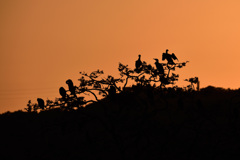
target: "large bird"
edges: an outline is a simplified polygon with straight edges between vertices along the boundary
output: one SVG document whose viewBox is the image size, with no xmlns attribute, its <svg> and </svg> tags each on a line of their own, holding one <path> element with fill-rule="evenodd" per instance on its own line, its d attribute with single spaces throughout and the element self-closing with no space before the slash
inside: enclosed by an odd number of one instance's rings
<svg viewBox="0 0 240 160">
<path fill-rule="evenodd" d="M 38 106 L 42 109 L 44 109 L 45 108 L 44 101 L 43 99 L 39 98 L 37 98 L 38 104 Z"/>
<path fill-rule="evenodd" d="M 174 53 L 170 54 L 169 55 L 168 50 L 167 48 L 166 53 L 163 53 L 162 56 L 162 60 L 165 60 L 165 58 L 168 62 L 168 64 L 175 64 L 173 60 L 178 60 L 175 54 Z"/>
<path fill-rule="evenodd" d="M 139 58 L 138 59 L 135 63 L 136 70 L 139 71 L 141 67 L 142 63 L 141 59 L 141 55 L 138 55 Z"/>
<path fill-rule="evenodd" d="M 162 64 L 158 62 L 160 61 L 157 59 L 153 59 L 157 62 L 155 62 L 156 67 L 160 74 L 164 74 L 164 69 Z"/>
<path fill-rule="evenodd" d="M 70 93 L 76 97 L 76 93 L 75 92 L 76 88 L 75 87 L 73 84 L 72 80 L 70 79 L 69 78 L 66 82 L 66 84 L 68 84 L 69 91 L 72 92 Z"/>
<path fill-rule="evenodd" d="M 59 92 L 62 97 L 62 99 L 65 99 L 67 95 L 66 92 L 66 90 L 62 87 L 60 87 L 59 90 Z"/>
<path fill-rule="evenodd" d="M 113 97 L 116 93 L 116 88 L 112 85 L 111 85 L 108 91 L 110 97 Z"/>
</svg>

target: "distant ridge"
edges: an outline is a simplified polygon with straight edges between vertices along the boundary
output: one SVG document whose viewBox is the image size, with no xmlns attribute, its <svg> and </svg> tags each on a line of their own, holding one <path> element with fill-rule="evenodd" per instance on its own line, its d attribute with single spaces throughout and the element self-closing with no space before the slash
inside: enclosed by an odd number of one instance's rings
<svg viewBox="0 0 240 160">
<path fill-rule="evenodd" d="M 240 90 L 230 90 L 209 86 L 198 91 L 188 92 L 167 90 L 160 92 L 150 88 L 136 88 L 131 91 L 126 91 L 116 95 L 114 98 L 107 98 L 103 99 L 99 102 L 93 103 L 85 107 L 70 111 L 62 111 L 58 108 L 38 113 L 30 113 L 19 111 L 12 113 L 8 112 L 0 115 L 1 136 L 4 137 L 1 142 L 3 159 L 14 159 L 18 158 L 31 159 L 118 159 L 204 159 L 211 157 L 214 159 L 227 159 L 229 156 L 239 158 L 238 151 L 240 147 L 239 135 L 240 131 L 239 107 L 240 107 Z"/>
</svg>

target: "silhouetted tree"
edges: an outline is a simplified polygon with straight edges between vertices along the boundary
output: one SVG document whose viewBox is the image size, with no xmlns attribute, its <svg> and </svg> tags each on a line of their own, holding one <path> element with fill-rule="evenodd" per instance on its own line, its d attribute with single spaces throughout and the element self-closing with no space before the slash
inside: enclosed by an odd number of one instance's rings
<svg viewBox="0 0 240 160">
<path fill-rule="evenodd" d="M 39 109 L 43 110 L 46 109 L 50 109 L 56 107 L 61 107 L 59 108 L 70 110 L 76 107 L 78 108 L 83 106 L 89 103 L 96 102 L 105 97 L 112 97 L 116 94 L 124 91 L 126 88 L 130 80 L 132 81 L 131 86 L 135 85 L 138 88 L 145 87 L 150 88 L 148 87 L 160 88 L 158 89 L 166 88 L 166 86 L 170 84 L 174 85 L 178 81 L 179 75 L 174 73 L 170 73 L 170 71 L 175 71 L 175 68 L 181 68 L 185 66 L 188 61 L 180 63 L 175 63 L 174 60 L 178 60 L 174 53 L 169 54 L 167 49 L 165 53 L 162 54 L 162 61 L 167 60 L 167 63 L 160 63 L 156 57 L 155 60 L 155 67 L 141 60 L 141 55 L 138 55 L 138 59 L 135 63 L 135 69 L 129 69 L 128 65 L 124 65 L 120 62 L 118 69 L 120 74 L 120 78 L 114 78 L 113 76 L 109 75 L 106 77 L 103 76 L 104 72 L 100 70 L 94 71 L 89 74 L 84 72 L 80 72 L 82 78 L 78 79 L 80 83 L 78 87 L 74 85 L 71 79 L 67 79 L 66 83 L 68 86 L 68 91 L 63 88 L 65 87 L 60 87 L 59 92 L 62 98 L 56 98 L 55 101 L 47 100 L 45 106 L 43 99 L 38 98 L 38 104 L 32 104 L 30 100 L 26 109 L 29 112 L 35 111 Z M 85 100 L 85 97 L 81 94 L 89 94 L 93 96 L 95 100 Z M 67 93 L 69 90 L 70 94 Z"/>
<path fill-rule="evenodd" d="M 29 100 L 27 106 L 28 107 L 24 109 L 28 112 L 32 112 L 33 111 L 33 107 L 31 103 L 31 100 Z"/>
<path fill-rule="evenodd" d="M 199 92 L 199 81 L 198 77 L 194 77 L 194 78 L 185 79 L 185 81 L 191 82 L 189 83 L 191 84 L 186 87 L 190 90 L 195 90 L 194 84 L 198 85 L 197 86 L 196 88 Z"/>
<path fill-rule="evenodd" d="M 166 49 L 166 53 L 163 53 L 162 58 L 163 60 L 167 60 L 167 63 L 160 63 L 158 59 L 154 57 L 156 68 L 152 67 L 153 66 L 144 62 L 141 65 L 141 70 L 133 70 L 128 67 L 128 65 L 119 64 L 119 70 L 121 78 L 123 78 L 125 82 L 123 88 L 125 88 L 127 84 L 129 79 L 141 84 L 141 85 L 154 84 L 159 82 L 160 83 L 159 88 L 165 87 L 170 84 L 175 84 L 176 81 L 178 81 L 179 75 L 174 73 L 170 74 L 170 71 L 175 71 L 175 68 L 181 68 L 185 66 L 188 61 L 180 63 L 176 63 L 172 60 L 178 60 L 174 53 L 170 55 Z M 164 73 L 166 69 L 167 73 Z"/>
<path fill-rule="evenodd" d="M 116 85 L 118 84 L 117 83 L 124 81 L 120 78 L 117 79 L 112 76 L 108 75 L 108 77 L 106 78 L 102 77 L 103 73 L 103 71 L 97 70 L 98 71 L 94 71 L 89 74 L 88 74 L 84 72 L 80 72 L 80 74 L 83 76 L 79 79 L 80 83 L 77 94 L 85 93 L 87 92 L 92 94 L 95 98 L 96 101 L 100 101 L 99 100 L 98 96 L 107 97 L 109 93 L 108 91 L 110 88 L 110 86 L 112 91 L 114 87 L 117 93 L 117 91 L 121 91 L 120 87 Z M 97 91 L 98 93 L 95 92 Z"/>
</svg>

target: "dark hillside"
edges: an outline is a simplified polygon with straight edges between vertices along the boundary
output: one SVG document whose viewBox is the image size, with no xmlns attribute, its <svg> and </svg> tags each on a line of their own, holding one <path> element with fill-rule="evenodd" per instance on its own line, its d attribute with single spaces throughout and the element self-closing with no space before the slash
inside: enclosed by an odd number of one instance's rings
<svg viewBox="0 0 240 160">
<path fill-rule="evenodd" d="M 8 112 L 0 115 L 1 137 L 1 159 L 64 159 L 113 159 L 117 160 L 130 159 L 193 159 L 197 160 L 208 159 L 229 159 L 229 157 L 240 158 L 239 150 L 240 146 L 240 121 L 239 117 L 240 99 L 240 90 L 225 90 L 220 88 L 208 87 L 198 92 L 170 91 L 172 90 L 159 91 L 149 88 L 136 90 L 132 92 L 125 91 L 111 98 L 106 98 L 101 101 L 73 111 L 63 111 L 59 109 L 54 109 L 37 113 L 29 113 L 20 111 L 12 113 Z"/>
</svg>

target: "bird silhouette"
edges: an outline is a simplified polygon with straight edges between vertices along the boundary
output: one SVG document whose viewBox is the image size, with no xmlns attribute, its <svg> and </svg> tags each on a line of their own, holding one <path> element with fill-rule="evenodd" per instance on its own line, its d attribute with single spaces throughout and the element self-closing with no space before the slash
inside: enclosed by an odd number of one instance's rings
<svg viewBox="0 0 240 160">
<path fill-rule="evenodd" d="M 115 96 L 116 94 L 116 89 L 112 84 L 108 90 L 109 96 L 111 98 Z"/>
<path fill-rule="evenodd" d="M 178 60 L 175 54 L 174 53 L 170 54 L 168 53 L 168 49 L 166 49 L 166 53 L 163 53 L 162 56 L 162 60 L 165 60 L 165 58 L 168 62 L 168 64 L 175 64 L 173 60 Z"/>
<path fill-rule="evenodd" d="M 138 59 L 135 63 L 136 70 L 135 68 L 135 70 L 139 72 L 141 69 L 142 63 L 141 59 L 141 55 L 138 55 L 139 58 Z"/>
<path fill-rule="evenodd" d="M 45 107 L 44 100 L 40 98 L 37 98 L 38 104 L 38 106 L 42 109 L 46 108 Z"/>
<path fill-rule="evenodd" d="M 164 74 L 164 69 L 162 64 L 158 62 L 160 61 L 157 59 L 153 59 L 157 62 L 155 62 L 156 67 L 160 74 Z"/>
<path fill-rule="evenodd" d="M 73 84 L 73 83 L 71 79 L 68 79 L 66 82 L 66 84 L 68 84 L 69 91 L 70 91 L 72 96 L 73 94 L 76 98 L 76 91 L 75 93 L 76 89 L 74 85 Z"/>
<path fill-rule="evenodd" d="M 59 92 L 62 97 L 62 99 L 64 99 L 65 100 L 67 95 L 66 92 L 66 90 L 62 87 L 60 87 L 59 90 Z"/>
</svg>

